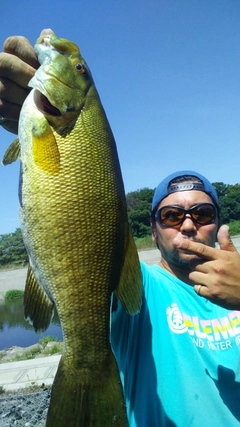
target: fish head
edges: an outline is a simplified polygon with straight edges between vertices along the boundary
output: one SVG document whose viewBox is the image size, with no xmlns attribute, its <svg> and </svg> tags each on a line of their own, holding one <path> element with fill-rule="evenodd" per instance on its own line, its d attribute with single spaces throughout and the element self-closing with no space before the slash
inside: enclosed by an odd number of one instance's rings
<svg viewBox="0 0 240 427">
<path fill-rule="evenodd" d="M 30 81 L 29 86 L 35 89 L 34 97 L 36 106 L 46 117 L 48 115 L 52 118 L 67 114 L 70 118 L 78 116 L 85 105 L 89 91 L 95 86 L 89 69 L 81 54 L 77 45 L 72 42 L 62 38 L 58 38 L 55 34 L 48 34 L 40 37 L 36 42 L 35 49 L 40 65 L 34 76 Z"/>
</svg>

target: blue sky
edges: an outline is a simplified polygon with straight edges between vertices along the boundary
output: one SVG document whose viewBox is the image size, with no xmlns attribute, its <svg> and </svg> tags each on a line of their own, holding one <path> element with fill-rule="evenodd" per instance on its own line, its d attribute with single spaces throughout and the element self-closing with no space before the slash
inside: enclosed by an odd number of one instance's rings
<svg viewBox="0 0 240 427">
<path fill-rule="evenodd" d="M 146 187 L 155 188 L 164 177 L 175 170 L 193 169 L 207 176 L 211 182 L 221 181 L 227 184 L 240 183 L 240 0 L 87 0 L 65 0 L 36 2 L 32 0 L 8 0 L 1 9 L 0 44 L 10 35 L 25 35 L 33 44 L 43 28 L 52 28 L 58 36 L 70 39 L 78 44 L 91 70 L 116 140 L 126 193 Z M 19 225 L 17 192 L 18 186 L 19 162 L 6 167 L 0 166 L 0 234 L 14 232 Z M 0 159 L 14 137 L 0 127 Z"/>
</svg>

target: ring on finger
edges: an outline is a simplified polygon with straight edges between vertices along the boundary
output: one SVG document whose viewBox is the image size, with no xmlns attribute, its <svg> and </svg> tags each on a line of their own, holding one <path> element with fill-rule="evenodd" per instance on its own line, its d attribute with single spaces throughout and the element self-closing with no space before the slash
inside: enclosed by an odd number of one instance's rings
<svg viewBox="0 0 240 427">
<path fill-rule="evenodd" d="M 4 123 L 4 122 L 8 120 L 0 114 L 0 124 Z"/>
<path fill-rule="evenodd" d="M 201 295 L 200 293 L 202 285 L 198 285 L 197 293 L 200 297 Z"/>
</svg>

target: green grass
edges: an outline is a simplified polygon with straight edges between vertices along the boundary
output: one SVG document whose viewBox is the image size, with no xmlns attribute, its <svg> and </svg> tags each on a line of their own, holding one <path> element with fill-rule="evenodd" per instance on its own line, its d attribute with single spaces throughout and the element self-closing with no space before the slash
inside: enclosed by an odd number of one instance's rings
<svg viewBox="0 0 240 427">
<path fill-rule="evenodd" d="M 229 227 L 229 232 L 230 236 L 236 236 L 240 234 L 240 221 L 236 220 L 234 221 L 233 221 L 226 225 L 230 226 Z"/>
<path fill-rule="evenodd" d="M 137 250 L 141 250 L 154 249 L 156 248 L 156 243 L 152 241 L 152 237 L 150 236 L 145 236 L 147 237 L 139 238 L 135 239 L 135 243 L 137 248 Z"/>
<path fill-rule="evenodd" d="M 13 361 L 21 361 L 26 360 L 35 359 L 36 356 L 49 356 L 57 354 L 62 354 L 63 346 L 63 342 L 56 338 L 51 336 L 45 336 L 47 337 L 42 337 L 39 341 L 39 345 L 34 346 L 33 348 L 28 351 L 24 351 L 21 353 L 7 359 L 4 359 L 4 357 L 4 355 L 0 353 L 0 362 L 1 364 L 4 360 L 4 362 Z M 47 344 L 51 342 L 55 343 L 51 346 L 47 347 Z"/>
<path fill-rule="evenodd" d="M 12 358 L 11 361 L 20 361 L 33 359 L 38 355 L 41 353 L 41 347 L 40 345 L 28 351 L 21 354 L 15 356 L 13 360 Z"/>
<path fill-rule="evenodd" d="M 58 338 L 50 336 L 45 336 L 47 337 L 42 337 L 39 341 L 43 348 L 42 354 L 50 356 L 51 355 L 57 354 L 61 354 L 62 353 L 63 343 Z M 46 348 L 47 344 L 51 342 L 55 342 L 56 344 L 48 348 Z"/>
<path fill-rule="evenodd" d="M 24 293 L 24 291 L 20 290 L 10 290 L 6 292 L 4 296 L 5 300 L 11 300 L 17 298 L 23 297 Z"/>
<path fill-rule="evenodd" d="M 41 345 L 37 346 L 30 350 L 19 355 L 17 355 L 10 361 L 21 361 L 26 360 L 35 359 L 36 356 L 41 355 L 45 356 L 49 356 L 62 353 L 63 343 L 61 342 L 58 343 L 60 344 L 55 344 L 55 345 L 49 348 L 42 347 Z"/>
<path fill-rule="evenodd" d="M 58 343 L 60 344 L 55 344 L 55 345 L 49 348 L 44 350 L 41 354 L 43 354 L 47 356 L 49 356 L 57 354 L 61 354 L 62 352 L 63 347 L 63 343 L 61 342 Z"/>
<path fill-rule="evenodd" d="M 0 264 L 0 271 L 6 271 L 10 270 L 23 269 L 27 267 L 27 263 L 26 265 L 22 265 L 24 264 L 20 262 L 21 263 L 14 263 L 4 264 Z"/>
<path fill-rule="evenodd" d="M 61 341 L 57 338 L 52 336 L 47 336 L 40 338 L 39 343 L 45 348 L 48 343 L 51 342 L 59 342 Z"/>
</svg>

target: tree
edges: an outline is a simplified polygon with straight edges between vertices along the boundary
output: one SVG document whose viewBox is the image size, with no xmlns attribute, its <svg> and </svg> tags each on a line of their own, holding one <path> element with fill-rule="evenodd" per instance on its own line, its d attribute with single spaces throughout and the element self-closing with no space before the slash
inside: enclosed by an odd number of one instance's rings
<svg viewBox="0 0 240 427">
<path fill-rule="evenodd" d="M 137 238 L 148 236 L 151 232 L 150 226 L 151 204 L 154 190 L 146 188 L 140 190 L 128 193 L 126 196 L 128 212 L 128 217 L 130 226 L 134 237 Z"/>
<path fill-rule="evenodd" d="M 8 234 L 0 235 L 0 265 L 14 264 L 18 264 L 20 265 L 28 262 L 28 256 L 23 242 L 22 233 L 19 227 L 14 233 Z"/>
<path fill-rule="evenodd" d="M 227 193 L 229 185 L 225 184 L 222 182 L 215 182 L 211 184 L 214 186 L 214 187 L 216 191 L 218 198 L 222 197 L 227 195 Z"/>
<path fill-rule="evenodd" d="M 219 198 L 220 216 L 221 220 L 221 224 L 227 224 L 232 221 L 240 219 L 240 184 L 230 185 L 226 185 L 222 183 L 213 183 L 216 190 Z"/>
</svg>

